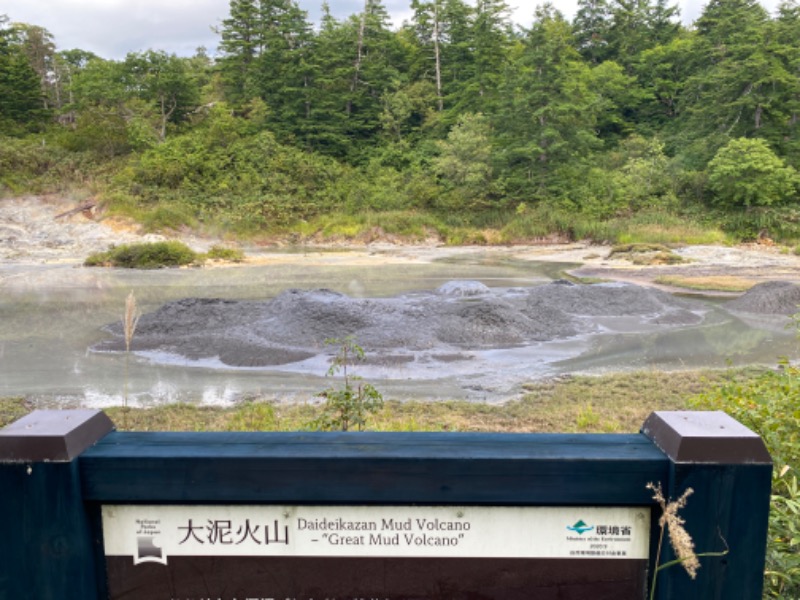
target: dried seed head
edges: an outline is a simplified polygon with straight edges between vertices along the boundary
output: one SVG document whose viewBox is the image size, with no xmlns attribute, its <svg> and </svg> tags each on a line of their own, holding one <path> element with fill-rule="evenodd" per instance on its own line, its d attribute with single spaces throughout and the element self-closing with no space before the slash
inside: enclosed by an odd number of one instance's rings
<svg viewBox="0 0 800 600">
<path fill-rule="evenodd" d="M 124 323 L 124 334 L 126 347 L 126 351 L 130 353 L 130 346 L 141 314 L 138 310 L 135 297 L 132 290 L 127 297 L 123 325 Z"/>
<path fill-rule="evenodd" d="M 686 506 L 688 498 L 693 492 L 693 488 L 687 488 L 679 498 L 671 502 L 667 502 L 663 494 L 660 483 L 656 485 L 649 483 L 646 488 L 653 490 L 653 499 L 661 506 L 662 514 L 659 520 L 659 526 L 667 528 L 671 546 L 690 577 L 694 579 L 700 566 L 699 560 L 695 553 L 693 540 L 685 528 L 685 520 L 678 515 L 678 510 Z"/>
</svg>

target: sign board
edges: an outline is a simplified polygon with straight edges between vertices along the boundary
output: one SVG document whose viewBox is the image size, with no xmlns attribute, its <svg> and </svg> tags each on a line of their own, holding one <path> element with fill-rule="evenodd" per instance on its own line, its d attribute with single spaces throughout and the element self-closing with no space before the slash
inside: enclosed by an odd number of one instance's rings
<svg viewBox="0 0 800 600">
<path fill-rule="evenodd" d="M 463 597 L 508 599 L 525 598 L 642 598 L 650 543 L 650 509 L 645 507 L 323 506 L 178 506 L 106 505 L 101 509 L 110 599 L 141 598 L 163 600 L 248 600 L 253 599 L 294 600 L 450 598 Z"/>
</svg>

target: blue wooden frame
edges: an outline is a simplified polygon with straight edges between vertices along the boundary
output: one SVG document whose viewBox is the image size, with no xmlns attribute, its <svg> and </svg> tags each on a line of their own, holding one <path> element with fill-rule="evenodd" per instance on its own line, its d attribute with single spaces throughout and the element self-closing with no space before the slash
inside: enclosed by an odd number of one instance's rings
<svg viewBox="0 0 800 600">
<path fill-rule="evenodd" d="M 462 433 L 123 433 L 111 433 L 79 457 L 84 499 L 97 502 L 206 503 L 378 504 L 587 505 L 650 505 L 647 482 L 667 482 L 670 461 L 643 435 L 492 434 Z"/>
</svg>

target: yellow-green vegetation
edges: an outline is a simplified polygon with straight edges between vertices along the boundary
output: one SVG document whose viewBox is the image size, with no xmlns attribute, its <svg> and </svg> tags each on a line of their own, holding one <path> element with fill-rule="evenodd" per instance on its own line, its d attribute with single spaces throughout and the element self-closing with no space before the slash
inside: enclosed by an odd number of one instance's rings
<svg viewBox="0 0 800 600">
<path fill-rule="evenodd" d="M 677 254 L 670 248 L 662 244 L 644 243 L 632 243 L 630 244 L 618 244 L 613 246 L 609 254 L 609 258 L 613 257 L 622 258 L 630 261 L 636 265 L 642 265 L 679 264 L 685 262 L 684 258 Z"/>
<path fill-rule="evenodd" d="M 691 399 L 689 404 L 690 408 L 706 410 L 722 410 L 762 436 L 774 460 L 772 499 L 765 579 L 765 598 L 800 598 L 800 486 L 797 481 L 800 465 L 800 368 L 784 365 L 780 369 L 761 372 L 754 377 L 744 378 L 732 376 L 708 391 Z"/>
<path fill-rule="evenodd" d="M 218 245 L 213 245 L 205 255 L 200 255 L 207 259 L 211 260 L 227 262 L 240 263 L 245 260 L 245 254 L 241 249 L 222 246 Z"/>
<path fill-rule="evenodd" d="M 17 420 L 32 411 L 35 407 L 32 403 L 28 402 L 25 398 L 10 398 L 0 399 L 0 428 Z"/>
<path fill-rule="evenodd" d="M 755 285 L 756 282 L 744 278 L 733 276 L 690 276 L 664 275 L 656 278 L 655 283 L 674 287 L 678 287 L 692 290 L 701 291 L 736 292 L 745 292 Z"/>
<path fill-rule="evenodd" d="M 721 371 L 684 371 L 674 372 L 643 371 L 599 376 L 565 376 L 526 385 L 522 399 L 500 404 L 493 404 L 455 400 L 436 402 L 423 400 L 407 401 L 388 400 L 369 418 L 368 429 L 385 431 L 592 432 L 636 432 L 652 410 L 685 409 L 687 399 L 730 380 L 732 376 Z M 128 408 L 128 429 L 146 431 L 303 430 L 324 411 L 323 399 L 317 398 L 301 404 L 254 397 L 229 408 L 207 407 L 189 403 L 165 405 L 146 409 Z M 39 406 L 36 402 L 15 398 L 0 400 L 0 426 L 10 422 Z M 123 407 L 105 409 L 118 426 L 122 425 Z M 736 375 L 743 380 L 762 372 L 758 370 L 738 370 Z"/>
<path fill-rule="evenodd" d="M 84 266 L 93 267 L 115 267 L 137 269 L 155 269 L 167 267 L 177 267 L 191 265 L 201 265 L 207 260 L 211 260 L 236 263 L 245 261 L 245 253 L 239 249 L 216 245 L 211 247 L 207 253 L 196 253 L 183 242 L 173 240 L 159 242 L 127 244 L 113 247 L 106 251 L 92 254 L 84 262 Z"/>
<path fill-rule="evenodd" d="M 162 242 L 127 244 L 113 247 L 107 251 L 92 254 L 84 261 L 84 265 L 90 267 L 99 266 L 144 269 L 184 266 L 194 263 L 199 256 L 184 243 L 177 241 L 164 241 Z"/>
</svg>

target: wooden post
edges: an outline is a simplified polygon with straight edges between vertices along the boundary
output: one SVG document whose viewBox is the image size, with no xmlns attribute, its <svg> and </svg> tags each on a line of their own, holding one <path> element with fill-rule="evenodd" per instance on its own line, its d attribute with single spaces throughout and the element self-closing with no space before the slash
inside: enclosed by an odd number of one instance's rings
<svg viewBox="0 0 800 600">
<path fill-rule="evenodd" d="M 97 578 L 91 528 L 83 502 L 77 458 L 84 450 L 114 428 L 106 415 L 98 411 L 70 410 L 66 411 L 36 411 L 0 431 L 0 529 L 2 536 L 0 547 L 0 599 L 33 598 L 40 600 L 97 600 Z"/>
<path fill-rule="evenodd" d="M 685 527 L 694 540 L 696 553 L 730 551 L 726 556 L 701 558 L 696 578 L 692 580 L 681 566 L 669 567 L 659 573 L 655 596 L 662 600 L 682 598 L 761 600 L 762 594 L 771 488 L 772 461 L 761 438 L 723 412 L 655 412 L 649 416 L 642 430 L 670 459 L 669 487 L 663 493 L 671 499 L 677 498 L 689 487 L 695 491 L 679 514 L 686 522 Z M 665 542 L 660 564 L 675 558 L 669 543 Z"/>
</svg>

